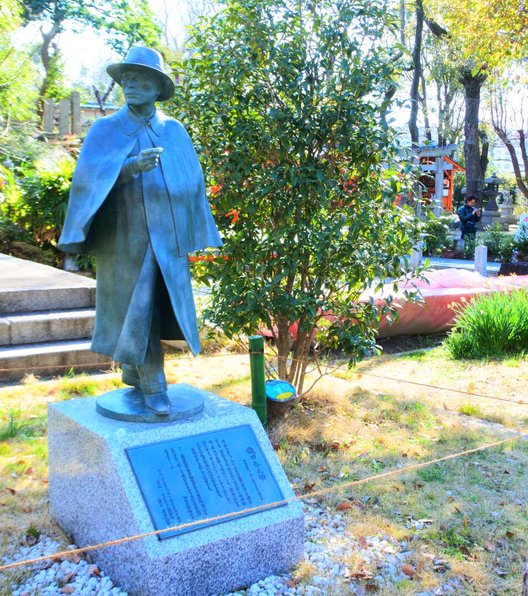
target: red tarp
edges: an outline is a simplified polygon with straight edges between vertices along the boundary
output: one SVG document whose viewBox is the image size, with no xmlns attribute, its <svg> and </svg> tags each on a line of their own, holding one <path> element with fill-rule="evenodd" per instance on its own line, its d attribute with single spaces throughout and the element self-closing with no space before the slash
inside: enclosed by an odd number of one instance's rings
<svg viewBox="0 0 528 596">
<path fill-rule="evenodd" d="M 453 304 L 462 304 L 481 294 L 496 291 L 510 291 L 517 288 L 528 288 L 528 276 L 515 276 L 488 278 L 482 276 L 476 272 L 457 269 L 446 269 L 426 272 L 425 276 L 427 280 L 417 280 L 400 284 L 400 291 L 394 295 L 394 303 L 398 307 L 399 317 L 392 325 L 384 318 L 381 322 L 379 330 L 379 337 L 385 337 L 406 334 L 433 334 L 447 331 L 454 322 Z M 420 289 L 421 298 L 420 302 L 411 302 L 405 299 L 402 292 L 404 288 L 410 289 L 414 286 Z M 366 299 L 371 295 L 376 299 L 391 293 L 392 286 L 388 286 L 383 292 L 371 294 L 367 293 L 362 297 Z"/>
<path fill-rule="evenodd" d="M 519 288 L 528 288 L 528 276 L 484 277 L 476 272 L 459 269 L 447 269 L 425 272 L 425 279 L 410 282 L 400 283 L 398 292 L 394 293 L 392 284 L 387 284 L 383 290 L 378 292 L 364 292 L 360 300 L 368 301 L 372 295 L 378 304 L 383 305 L 383 296 L 393 295 L 394 299 L 393 303 L 398 310 L 399 316 L 391 325 L 385 317 L 380 321 L 379 338 L 401 335 L 433 334 L 447 331 L 454 322 L 455 314 L 451 305 L 466 303 L 478 295 L 495 291 L 509 291 Z M 404 295 L 404 289 L 418 288 L 422 298 L 416 302 L 408 301 Z M 293 340 L 298 332 L 296 323 L 289 328 Z M 272 333 L 267 329 L 261 329 L 260 334 L 271 339 Z"/>
</svg>

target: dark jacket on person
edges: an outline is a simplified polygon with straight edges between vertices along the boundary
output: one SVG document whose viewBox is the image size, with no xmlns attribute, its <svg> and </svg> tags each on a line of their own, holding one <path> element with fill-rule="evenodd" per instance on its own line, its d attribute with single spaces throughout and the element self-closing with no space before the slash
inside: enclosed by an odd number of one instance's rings
<svg viewBox="0 0 528 596">
<path fill-rule="evenodd" d="M 96 121 L 85 139 L 73 178 L 67 215 L 58 247 L 66 252 L 94 254 L 97 259 L 96 321 L 91 350 L 112 356 L 115 361 L 136 364 L 143 363 L 153 307 L 161 311 L 161 332 L 164 339 L 185 339 L 194 354 L 200 350 L 187 253 L 222 244 L 207 201 L 202 170 L 190 138 L 182 125 L 157 110 L 148 122 L 125 106 L 115 114 Z M 128 158 L 151 147 L 163 147 L 159 167 L 135 176 L 125 175 L 123 167 Z"/>
<path fill-rule="evenodd" d="M 467 204 L 465 204 L 456 211 L 460 220 L 460 226 L 462 233 L 471 234 L 475 234 L 477 230 L 477 226 L 476 225 L 481 218 L 481 215 L 474 212 L 476 207 L 472 207 Z"/>
</svg>

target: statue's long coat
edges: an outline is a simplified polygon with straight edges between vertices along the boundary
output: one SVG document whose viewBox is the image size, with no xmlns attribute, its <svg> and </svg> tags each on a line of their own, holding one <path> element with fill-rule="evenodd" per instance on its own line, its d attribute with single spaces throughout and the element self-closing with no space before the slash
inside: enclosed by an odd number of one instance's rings
<svg viewBox="0 0 528 596">
<path fill-rule="evenodd" d="M 185 338 L 194 354 L 200 349 L 187 257 L 189 252 L 222 245 L 205 194 L 203 174 L 190 138 L 181 124 L 157 111 L 148 123 L 125 106 L 115 114 L 98 120 L 92 126 L 84 142 L 73 178 L 67 215 L 59 245 L 64 252 L 93 254 L 97 257 L 96 322 L 91 350 L 112 356 L 116 361 L 137 364 L 143 363 L 153 309 L 161 309 L 162 337 L 166 339 Z M 163 147 L 159 167 L 134 177 L 122 175 L 122 167 L 128 156 L 137 155 L 141 149 Z"/>
</svg>

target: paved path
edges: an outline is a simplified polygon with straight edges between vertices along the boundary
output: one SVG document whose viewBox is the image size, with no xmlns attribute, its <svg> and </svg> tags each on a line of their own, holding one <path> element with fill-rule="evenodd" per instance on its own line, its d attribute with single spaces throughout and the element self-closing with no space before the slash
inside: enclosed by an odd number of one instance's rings
<svg viewBox="0 0 528 596">
<path fill-rule="evenodd" d="M 27 260 L 21 259 L 6 255 L 0 253 L 0 290 L 43 289 L 70 287 L 74 286 L 91 288 L 95 287 L 95 281 L 84 276 L 64 271 L 45 265 Z"/>
<path fill-rule="evenodd" d="M 427 258 L 430 264 L 429 267 L 432 269 L 439 269 L 452 268 L 463 269 L 473 271 L 475 270 L 474 265 L 474 261 L 455 259 L 428 257 L 424 257 L 423 261 Z M 497 275 L 500 268 L 500 263 L 494 262 L 487 262 L 487 271 L 488 275 Z"/>
</svg>

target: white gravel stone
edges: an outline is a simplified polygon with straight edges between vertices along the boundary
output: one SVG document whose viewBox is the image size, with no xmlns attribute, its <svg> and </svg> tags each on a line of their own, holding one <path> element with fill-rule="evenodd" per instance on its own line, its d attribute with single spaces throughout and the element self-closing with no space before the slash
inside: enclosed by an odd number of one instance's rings
<svg viewBox="0 0 528 596">
<path fill-rule="evenodd" d="M 316 503 L 305 504 L 305 520 L 306 524 L 305 547 L 306 561 L 315 567 L 313 575 L 294 586 L 287 583 L 292 579 L 288 574 L 265 578 L 245 589 L 224 596 L 274 596 L 278 594 L 286 596 L 313 596 L 343 593 L 360 596 L 366 593 L 361 581 L 352 580 L 344 584 L 347 558 L 356 553 L 374 574 L 373 582 L 380 587 L 386 589 L 407 578 L 401 570 L 403 564 L 413 557 L 412 541 L 398 542 L 386 533 L 364 537 L 360 544 L 354 536 L 346 533 L 342 515 L 323 508 Z M 78 563 L 66 560 L 52 564 L 38 564 L 34 566 L 34 573 L 22 584 L 12 586 L 12 596 L 32 596 L 39 593 L 48 596 L 63 595 L 61 589 L 67 575 L 74 573 L 68 584 L 75 588 L 75 593 L 84 596 L 126 596 L 126 592 L 114 585 L 111 578 L 105 576 L 102 569 L 99 576 L 89 572 L 95 568 L 82 558 Z M 52 554 L 66 547 L 43 535 L 36 544 L 30 547 L 24 546 L 9 558 L 4 559 L 3 564 Z M 420 592 L 421 596 L 432 596 L 443 594 L 457 594 L 464 586 L 459 578 L 452 578 L 434 591 Z"/>
</svg>

